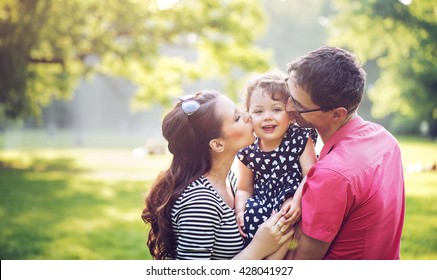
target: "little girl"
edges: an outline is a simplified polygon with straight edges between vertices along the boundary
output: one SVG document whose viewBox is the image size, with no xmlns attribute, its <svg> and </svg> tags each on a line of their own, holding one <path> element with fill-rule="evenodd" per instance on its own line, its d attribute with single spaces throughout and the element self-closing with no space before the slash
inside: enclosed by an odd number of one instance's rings
<svg viewBox="0 0 437 280">
<path fill-rule="evenodd" d="M 237 222 L 241 234 L 245 239 L 246 245 L 251 241 L 259 226 L 269 218 L 273 211 L 281 211 L 285 217 L 294 223 L 298 221 L 301 215 L 302 181 L 310 168 L 316 161 L 315 151 L 314 147 L 317 135 L 314 129 L 306 129 L 295 125 L 285 107 L 289 98 L 289 94 L 284 83 L 286 75 L 279 71 L 270 71 L 250 82 L 246 88 L 246 107 L 251 117 L 254 130 L 257 137 L 254 143 L 238 152 L 238 178 L 235 207 Z"/>
</svg>

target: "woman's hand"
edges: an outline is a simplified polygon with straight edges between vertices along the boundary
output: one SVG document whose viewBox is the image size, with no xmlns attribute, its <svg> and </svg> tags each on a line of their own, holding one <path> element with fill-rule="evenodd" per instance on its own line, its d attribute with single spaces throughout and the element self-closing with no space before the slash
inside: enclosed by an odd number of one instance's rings
<svg viewBox="0 0 437 280">
<path fill-rule="evenodd" d="M 276 251 L 283 244 L 287 241 L 291 239 L 294 234 L 294 229 L 289 228 L 291 224 L 291 222 L 284 218 L 281 212 L 273 213 L 271 217 L 265 222 L 260 226 L 253 239 L 251 243 L 257 242 L 259 247 L 266 247 L 265 250 L 270 252 L 265 254 L 268 255 Z"/>
<path fill-rule="evenodd" d="M 280 212 L 272 214 L 272 215 L 269 219 L 260 226 L 255 235 L 253 239 L 245 249 L 238 255 L 233 259 L 262 259 L 267 256 L 278 250 L 283 244 L 291 239 L 294 234 L 294 228 L 290 227 L 291 223 L 284 218 Z"/>
</svg>

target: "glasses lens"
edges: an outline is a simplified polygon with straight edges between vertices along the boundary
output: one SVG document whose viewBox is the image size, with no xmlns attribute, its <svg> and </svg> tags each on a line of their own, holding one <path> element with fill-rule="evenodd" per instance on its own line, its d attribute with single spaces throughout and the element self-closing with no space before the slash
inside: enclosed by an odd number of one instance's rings
<svg viewBox="0 0 437 280">
<path fill-rule="evenodd" d="M 187 115 L 191 115 L 195 113 L 200 107 L 200 103 L 197 100 L 193 99 L 197 96 L 195 95 L 186 95 L 178 98 L 182 101 L 182 106 L 181 104 L 182 109 Z"/>
<path fill-rule="evenodd" d="M 290 93 L 290 98 L 292 101 L 292 103 L 295 109 L 295 112 L 299 115 L 297 116 L 301 116 L 301 112 L 298 108 L 298 105 L 297 105 L 295 100 L 291 94 Z"/>
<path fill-rule="evenodd" d="M 295 100 L 292 95 L 292 94 L 288 85 L 288 81 L 289 79 L 288 77 L 284 79 L 285 86 L 292 101 L 293 105 L 296 110 L 295 112 L 299 115 L 297 116 L 301 116 L 300 114 L 300 110 L 299 110 Z"/>
<path fill-rule="evenodd" d="M 190 100 L 188 101 L 184 101 L 182 104 L 182 108 L 184 112 L 188 115 L 191 115 L 195 113 L 200 107 L 200 103 L 194 100 Z"/>
</svg>

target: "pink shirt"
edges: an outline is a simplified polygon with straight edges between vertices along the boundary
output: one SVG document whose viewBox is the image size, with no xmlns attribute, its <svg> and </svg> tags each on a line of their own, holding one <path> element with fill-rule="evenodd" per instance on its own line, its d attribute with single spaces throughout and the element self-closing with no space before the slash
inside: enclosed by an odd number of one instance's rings
<svg viewBox="0 0 437 280">
<path fill-rule="evenodd" d="M 366 122 L 359 116 L 350 121 L 331 136 L 322 149 L 319 161 L 314 165 L 308 173 L 306 183 L 303 189 L 301 228 L 306 235 L 325 242 L 332 242 L 324 259 L 400 259 L 400 242 L 404 219 L 405 205 L 405 200 L 403 170 L 399 145 L 394 137 L 380 125 Z"/>
</svg>

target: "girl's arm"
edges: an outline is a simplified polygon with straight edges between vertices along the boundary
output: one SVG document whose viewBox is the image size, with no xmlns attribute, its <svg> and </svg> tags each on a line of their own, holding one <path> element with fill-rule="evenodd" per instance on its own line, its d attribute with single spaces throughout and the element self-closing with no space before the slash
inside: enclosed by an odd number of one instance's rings
<svg viewBox="0 0 437 280">
<path fill-rule="evenodd" d="M 302 172 L 302 176 L 303 178 L 297 189 L 293 198 L 295 204 L 301 206 L 303 185 L 305 184 L 306 180 L 306 176 L 311 167 L 315 164 L 317 160 L 315 151 L 314 144 L 311 137 L 308 138 L 305 148 L 301 156 L 300 155 L 299 161 L 301 168 Z M 300 217 L 300 212 L 299 215 Z"/>
<path fill-rule="evenodd" d="M 243 232 L 244 220 L 245 204 L 248 198 L 252 197 L 253 191 L 253 172 L 239 160 L 237 164 L 238 169 L 237 190 L 235 198 L 235 209 L 238 228 L 241 235 L 245 238 L 248 236 Z"/>
<path fill-rule="evenodd" d="M 315 163 L 317 161 L 313 142 L 310 136 L 303 151 L 303 152 L 299 159 L 300 167 L 301 165 L 302 174 L 303 178 L 296 191 L 293 197 L 288 198 L 283 204 L 281 208 L 281 211 L 286 219 L 291 220 L 292 224 L 296 222 L 300 219 L 301 215 L 302 190 L 306 180 L 306 176 L 309 170 Z"/>
<path fill-rule="evenodd" d="M 303 152 L 299 159 L 299 162 L 301 167 L 302 173 L 302 177 L 306 176 L 310 168 L 315 164 L 317 160 L 315 151 L 314 144 L 311 137 L 309 137 Z"/>
</svg>

